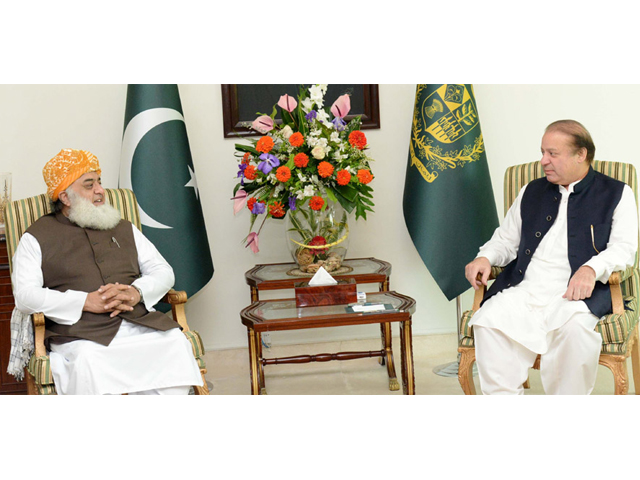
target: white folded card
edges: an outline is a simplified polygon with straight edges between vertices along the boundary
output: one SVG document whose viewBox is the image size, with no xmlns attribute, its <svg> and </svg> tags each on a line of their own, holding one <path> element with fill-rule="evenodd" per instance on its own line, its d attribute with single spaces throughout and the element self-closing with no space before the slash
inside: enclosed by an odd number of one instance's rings
<svg viewBox="0 0 640 480">
<path fill-rule="evenodd" d="M 309 282 L 309 286 L 316 286 L 335 285 L 338 283 L 322 266 L 319 269 Z"/>
<path fill-rule="evenodd" d="M 352 310 L 355 312 L 366 312 L 381 311 L 386 310 L 386 308 L 384 304 L 375 304 L 371 305 L 355 305 L 351 306 Z"/>
</svg>

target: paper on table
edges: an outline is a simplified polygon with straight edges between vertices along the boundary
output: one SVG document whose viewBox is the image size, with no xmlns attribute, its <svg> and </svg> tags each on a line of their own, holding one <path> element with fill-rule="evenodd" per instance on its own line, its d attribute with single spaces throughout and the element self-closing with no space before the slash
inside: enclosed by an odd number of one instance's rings
<svg viewBox="0 0 640 480">
<path fill-rule="evenodd" d="M 338 283 L 322 266 L 319 269 L 309 282 L 309 286 L 314 286 L 335 285 Z"/>
</svg>

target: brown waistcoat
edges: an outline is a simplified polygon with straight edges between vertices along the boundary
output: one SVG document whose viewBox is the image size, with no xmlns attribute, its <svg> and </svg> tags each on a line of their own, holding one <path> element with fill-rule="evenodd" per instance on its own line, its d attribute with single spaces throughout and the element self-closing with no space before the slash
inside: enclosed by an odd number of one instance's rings
<svg viewBox="0 0 640 480">
<path fill-rule="evenodd" d="M 44 281 L 44 287 L 62 292 L 69 290 L 91 292 L 106 284 L 115 283 L 130 285 L 140 274 L 136 248 L 131 225 L 128 221 L 123 220 L 112 230 L 100 230 L 84 229 L 70 222 L 67 217 L 59 213 L 43 216 L 26 231 L 36 238 L 42 251 L 42 269 Z M 149 312 L 142 303 L 138 303 L 131 312 L 125 312 L 111 319 L 109 313 L 99 314 L 83 312 L 79 321 L 72 325 L 61 325 L 45 317 L 46 321 L 45 345 L 49 348 L 50 343 L 65 343 L 80 339 L 90 340 L 106 346 L 110 344 L 117 332 L 123 319 L 155 329 L 164 331 L 177 327 L 177 323 L 161 312 Z"/>
</svg>

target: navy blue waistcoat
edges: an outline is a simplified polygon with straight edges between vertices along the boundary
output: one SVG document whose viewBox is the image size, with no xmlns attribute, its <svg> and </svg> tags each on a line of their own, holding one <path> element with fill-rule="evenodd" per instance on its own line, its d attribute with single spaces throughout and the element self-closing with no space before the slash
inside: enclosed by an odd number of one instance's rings
<svg viewBox="0 0 640 480">
<path fill-rule="evenodd" d="M 569 197 L 567 211 L 568 254 L 572 275 L 586 262 L 599 252 L 605 250 L 609 239 L 614 211 L 618 204 L 625 184 L 590 168 L 586 177 L 576 185 Z M 522 229 L 520 242 L 516 259 L 507 265 L 485 294 L 483 302 L 506 288 L 518 285 L 522 280 L 533 255 L 541 241 L 557 218 L 561 197 L 558 186 L 549 182 L 545 176 L 529 183 L 525 191 L 521 204 Z M 612 311 L 610 290 L 608 285 L 597 281 L 592 296 L 584 301 L 593 314 L 600 318 Z M 594 236 L 592 242 L 592 225 Z"/>
</svg>

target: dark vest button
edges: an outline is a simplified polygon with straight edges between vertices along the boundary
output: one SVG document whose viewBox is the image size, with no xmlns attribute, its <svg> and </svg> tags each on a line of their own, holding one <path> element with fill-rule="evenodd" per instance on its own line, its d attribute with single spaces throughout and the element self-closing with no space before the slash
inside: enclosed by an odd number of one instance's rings
<svg viewBox="0 0 640 480">
<path fill-rule="evenodd" d="M 523 271 L 521 270 L 519 270 L 519 272 L 522 276 L 523 275 Z"/>
<path fill-rule="evenodd" d="M 528 248 L 525 252 L 526 255 L 530 255 L 531 253 L 531 252 Z"/>
<path fill-rule="evenodd" d="M 540 233 L 539 231 L 535 233 L 535 235 L 537 238 L 541 237 L 541 231 Z"/>
<path fill-rule="evenodd" d="M 551 217 L 550 215 L 546 217 L 547 222 L 548 221 L 551 221 L 552 219 L 552 215 Z"/>
</svg>

